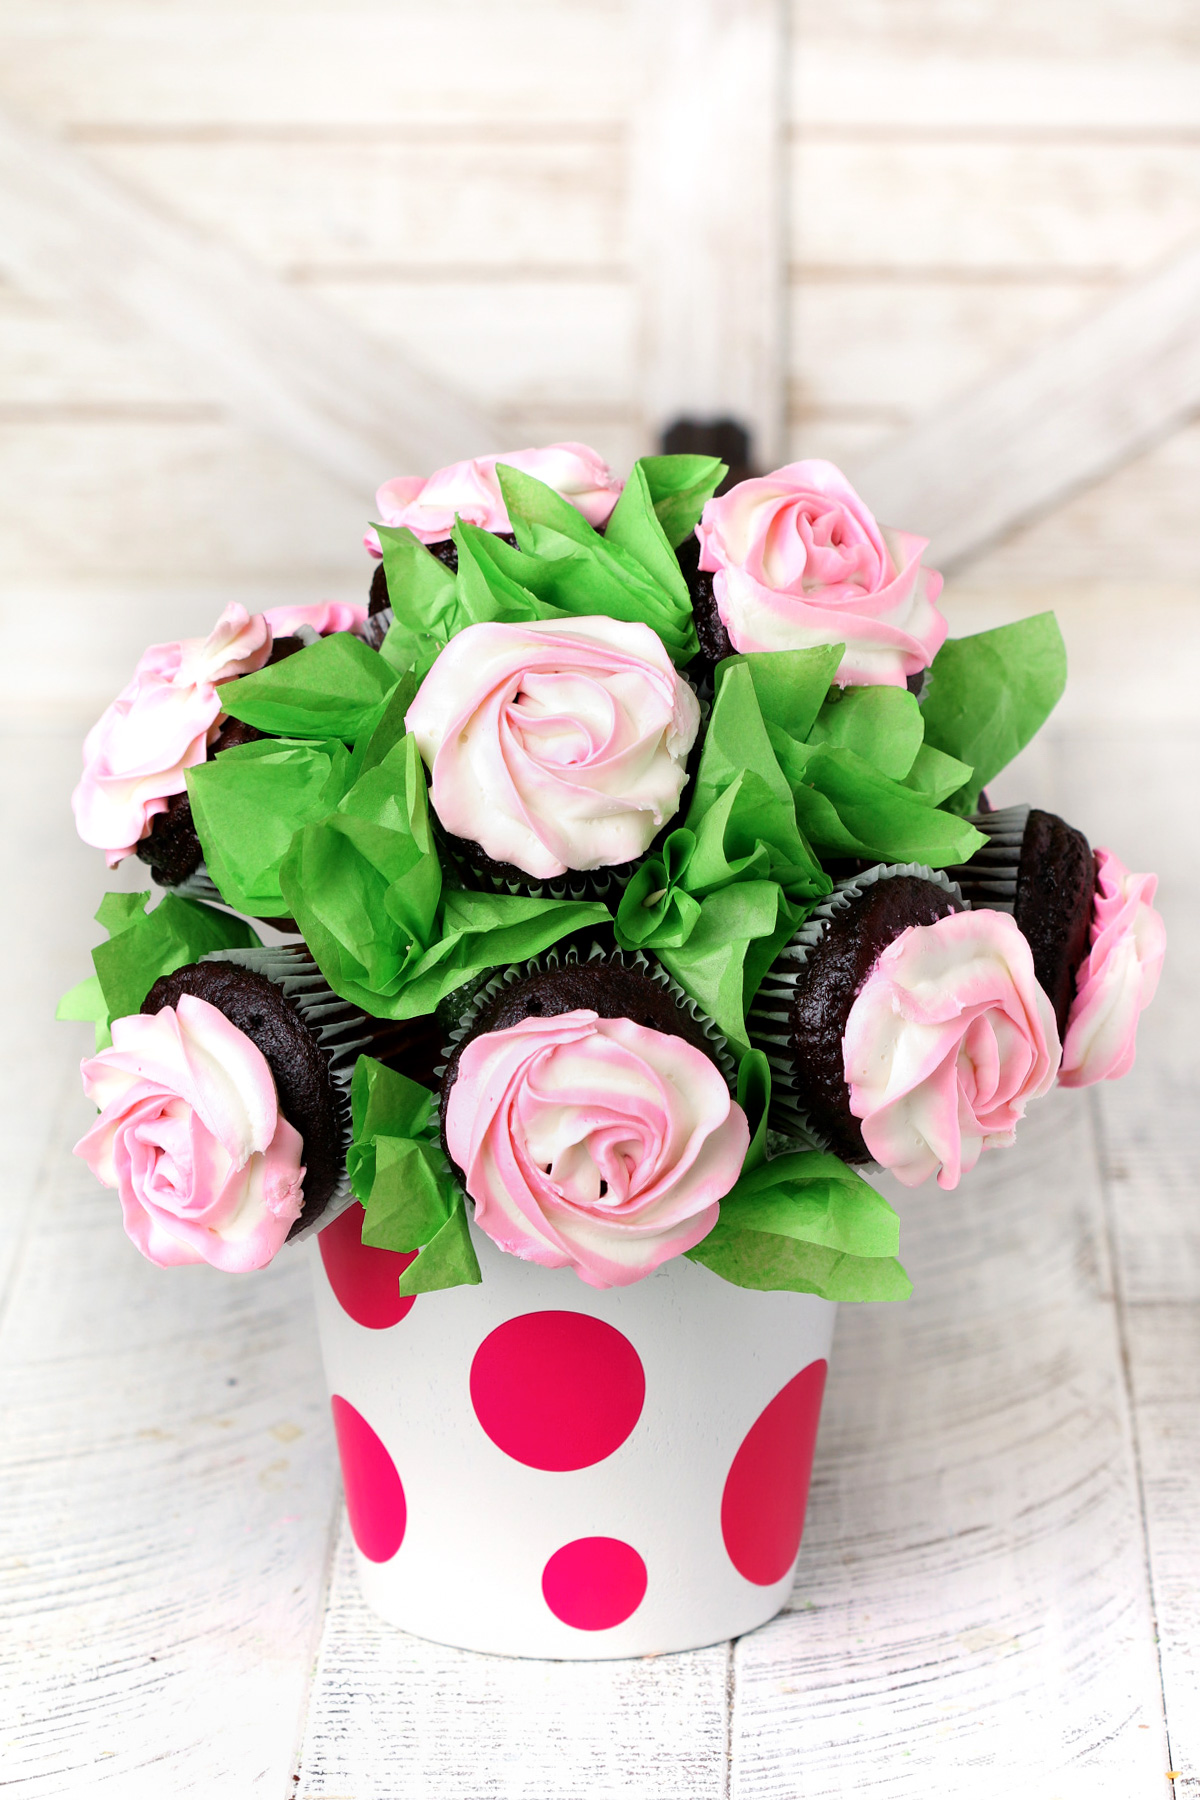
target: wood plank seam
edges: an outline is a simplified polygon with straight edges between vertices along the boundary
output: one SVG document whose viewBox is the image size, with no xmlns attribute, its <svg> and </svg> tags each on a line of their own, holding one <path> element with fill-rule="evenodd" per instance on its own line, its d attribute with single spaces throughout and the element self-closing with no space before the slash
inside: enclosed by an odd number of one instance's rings
<svg viewBox="0 0 1200 1800">
<path fill-rule="evenodd" d="M 71 1060 L 66 1063 L 60 1074 L 58 1090 L 49 1114 L 49 1123 L 39 1155 L 36 1170 L 24 1208 L 24 1213 L 18 1231 L 18 1240 L 0 1287 L 0 1330 L 2 1330 L 24 1261 L 36 1218 L 39 1201 L 48 1189 L 55 1164 L 62 1126 L 68 1114 L 76 1105 L 77 1065 Z"/>
<path fill-rule="evenodd" d="M 7 264 L 24 280 L 84 308 L 126 317 L 178 348 L 195 374 L 238 416 L 341 484 L 370 493 L 390 468 L 426 468 L 474 454 L 493 443 L 496 428 L 489 417 L 395 351 L 368 337 L 274 275 L 131 195 L 70 147 L 39 134 L 3 111 L 0 115 L 0 206 Z"/>
<path fill-rule="evenodd" d="M 1200 406 L 1200 246 L 1194 242 L 1150 275 L 1132 282 L 1078 324 L 1052 336 L 1014 364 L 854 464 L 850 474 L 879 517 L 900 518 L 932 540 L 930 558 L 937 566 L 953 569 L 1024 522 L 1045 514 L 1185 424 Z"/>
<path fill-rule="evenodd" d="M 1142 1447 L 1130 1347 L 1125 1287 L 1109 1172 L 1110 1160 L 1102 1096 L 1096 1085 L 1089 1090 L 1088 1101 L 1101 1197 L 1106 1249 L 1118 1343 L 1128 1434 L 1137 1490 L 1144 1573 L 1153 1626 L 1154 1650 L 1170 1768 L 1175 1767 L 1159 1628 L 1159 1598 L 1155 1583 Z"/>
<path fill-rule="evenodd" d="M 318 1600 L 314 1609 L 303 1673 L 303 1684 L 298 1702 L 291 1768 L 292 1789 L 298 1791 L 302 1777 L 304 1755 L 310 1720 L 309 1715 L 329 1606 L 330 1595 L 339 1539 L 343 1506 L 343 1491 L 339 1472 L 334 1484 L 327 1526 Z"/>
</svg>

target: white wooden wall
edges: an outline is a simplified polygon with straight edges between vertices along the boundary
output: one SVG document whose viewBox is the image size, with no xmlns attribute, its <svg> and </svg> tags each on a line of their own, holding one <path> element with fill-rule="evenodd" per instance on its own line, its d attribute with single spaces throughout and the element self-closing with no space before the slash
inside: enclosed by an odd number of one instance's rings
<svg viewBox="0 0 1200 1800">
<path fill-rule="evenodd" d="M 581 435 L 622 465 L 649 443 L 660 396 L 646 370 L 648 229 L 630 191 L 639 163 L 646 13 L 671 12 L 666 0 L 257 0 L 7 0 L 0 15 L 0 101 L 65 142 L 152 207 L 211 233 L 488 408 L 511 443 Z M 783 196 L 787 219 L 785 451 L 854 462 L 1162 262 L 1200 231 L 1200 31 L 1184 0 L 790 0 L 782 78 L 762 72 L 764 116 L 784 93 Z M 180 352 L 13 280 L 0 284 L 0 567 L 6 581 L 262 579 L 348 589 L 357 579 L 361 499 L 233 420 Z M 1200 460 L 1200 427 L 1191 426 L 979 560 L 973 581 L 1194 580 L 1200 555 L 1190 516 Z M 766 23 L 778 9 L 758 0 L 741 11 Z M 748 179 L 747 208 L 766 203 Z M 712 111 L 698 108 L 698 145 Z"/>
</svg>

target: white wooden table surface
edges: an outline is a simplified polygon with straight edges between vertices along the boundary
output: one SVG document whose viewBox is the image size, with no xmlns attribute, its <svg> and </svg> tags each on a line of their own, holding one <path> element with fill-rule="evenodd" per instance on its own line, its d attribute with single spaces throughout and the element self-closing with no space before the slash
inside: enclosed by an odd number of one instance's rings
<svg viewBox="0 0 1200 1800">
<path fill-rule="evenodd" d="M 691 1654 L 588 1665 L 510 1661 L 439 1649 L 377 1624 L 359 1602 L 345 1531 L 305 1267 L 285 1260 L 255 1279 L 150 1268 L 124 1239 L 115 1205 L 68 1152 L 89 1116 L 76 1079 L 82 1029 L 51 1024 L 53 998 L 82 973 L 104 872 L 72 836 L 66 806 L 85 717 L 50 703 L 21 707 L 22 667 L 4 672 L 4 835 L 10 854 L 0 937 L 6 947 L 0 1268 L 1 1787 L 30 1800 L 166 1800 L 176 1795 L 315 1800 L 659 1800 L 942 1800 L 1131 1800 L 1200 1794 L 1200 1521 L 1194 1497 L 1200 1440 L 1200 1227 L 1193 1162 L 1200 1140 L 1200 944 L 1197 939 L 1200 596 L 1076 595 L 1061 611 L 1074 659 L 1073 686 L 1054 726 L 998 791 L 1056 807 L 1136 868 L 1159 868 L 1170 937 L 1168 968 L 1131 1077 L 1100 1092 L 1055 1095 L 1033 1110 L 1014 1151 L 990 1156 L 957 1192 L 902 1195 L 903 1252 L 917 1289 L 908 1306 L 841 1310 L 795 1596 L 781 1618 L 735 1643 Z M 999 602 L 964 596 L 949 609 L 959 631 L 1006 616 Z"/>
</svg>

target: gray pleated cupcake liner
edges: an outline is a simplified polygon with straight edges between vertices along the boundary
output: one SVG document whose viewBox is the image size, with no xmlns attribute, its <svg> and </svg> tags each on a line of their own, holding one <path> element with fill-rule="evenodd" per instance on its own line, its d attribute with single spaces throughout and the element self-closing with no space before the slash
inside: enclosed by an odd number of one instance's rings
<svg viewBox="0 0 1200 1800">
<path fill-rule="evenodd" d="M 911 863 L 894 865 L 880 864 L 838 883 L 831 894 L 821 902 L 784 947 L 765 976 L 747 1014 L 747 1034 L 752 1045 L 765 1053 L 772 1072 L 771 1125 L 776 1131 L 821 1150 L 829 1150 L 831 1142 L 812 1122 L 795 1077 L 790 1014 L 795 988 L 811 953 L 819 947 L 831 921 L 872 885 L 887 878 L 914 877 L 928 881 L 970 906 L 960 888 L 944 871 Z"/>
<path fill-rule="evenodd" d="M 352 1138 L 350 1088 L 358 1056 L 369 1050 L 378 1033 L 378 1024 L 334 994 L 306 950 L 297 946 L 273 946 L 247 949 L 233 948 L 207 954 L 201 961 L 230 963 L 261 975 L 273 982 L 293 1005 L 325 1053 L 338 1107 L 343 1168 L 337 1184 L 323 1210 L 285 1240 L 290 1246 L 322 1230 L 355 1202 L 344 1163 Z"/>
<path fill-rule="evenodd" d="M 557 946 L 528 961 L 497 971 L 468 990 L 459 990 L 448 998 L 459 1005 L 447 1015 L 446 1039 L 451 1052 L 476 1029 L 486 1009 L 505 991 L 525 979 L 560 968 L 597 962 L 642 974 L 665 990 L 702 1032 L 711 1055 L 732 1090 L 736 1090 L 738 1061 L 719 1027 L 661 965 L 651 960 L 642 951 L 630 952 L 608 950 L 598 942 L 593 942 L 585 955 L 574 944 L 561 951 Z M 443 1064 L 437 1071 L 439 1078 L 446 1071 Z"/>
<path fill-rule="evenodd" d="M 1014 913 L 1019 866 L 1027 822 L 1031 809 L 1027 803 L 995 811 L 973 814 L 970 821 L 988 840 L 967 863 L 950 871 L 964 898 L 974 906 Z"/>
</svg>

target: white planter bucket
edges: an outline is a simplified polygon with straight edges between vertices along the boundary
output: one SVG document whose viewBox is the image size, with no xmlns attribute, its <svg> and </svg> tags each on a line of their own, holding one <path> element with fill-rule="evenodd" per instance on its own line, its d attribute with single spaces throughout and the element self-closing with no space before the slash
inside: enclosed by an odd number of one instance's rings
<svg viewBox="0 0 1200 1800">
<path fill-rule="evenodd" d="M 392 1624 L 438 1642 L 492 1653 L 562 1659 L 622 1657 L 700 1647 L 749 1630 L 772 1617 L 788 1598 L 800 1538 L 820 1403 L 836 1307 L 812 1296 L 744 1291 L 680 1257 L 625 1290 L 593 1291 L 568 1270 L 543 1270 L 500 1252 L 474 1231 L 484 1282 L 400 1302 L 395 1279 L 408 1258 L 361 1247 L 357 1204 L 317 1238 L 312 1250 L 321 1338 L 363 1591 L 370 1606 Z"/>
</svg>

